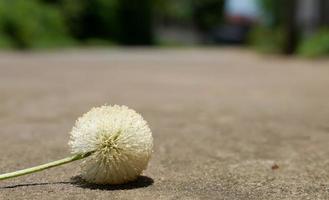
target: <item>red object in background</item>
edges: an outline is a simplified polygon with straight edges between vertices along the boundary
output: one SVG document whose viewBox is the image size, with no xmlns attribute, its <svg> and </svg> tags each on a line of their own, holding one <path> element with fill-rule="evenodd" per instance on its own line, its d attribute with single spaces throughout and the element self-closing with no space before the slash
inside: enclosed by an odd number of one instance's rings
<svg viewBox="0 0 329 200">
<path fill-rule="evenodd" d="M 232 15 L 226 15 L 226 17 L 225 18 L 227 23 L 237 25 L 251 25 L 256 23 L 257 21 L 254 19 L 249 18 L 249 17 L 234 15 L 230 16 Z"/>
</svg>

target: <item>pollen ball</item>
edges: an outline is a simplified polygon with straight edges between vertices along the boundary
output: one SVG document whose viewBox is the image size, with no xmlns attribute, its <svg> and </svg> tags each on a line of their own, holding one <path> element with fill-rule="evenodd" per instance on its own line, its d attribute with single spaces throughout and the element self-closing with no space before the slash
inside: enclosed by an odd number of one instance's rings
<svg viewBox="0 0 329 200">
<path fill-rule="evenodd" d="M 106 106 L 97 107 L 92 109 L 77 120 L 70 134 L 70 139 L 69 144 L 73 154 L 77 154 L 92 153 L 82 163 L 82 178 L 87 182 L 99 184 L 120 184 L 135 180 L 146 168 L 152 153 L 153 143 L 152 133 L 146 122 L 141 115 L 125 106 L 117 106 L 119 105 L 110 106 Z"/>
</svg>

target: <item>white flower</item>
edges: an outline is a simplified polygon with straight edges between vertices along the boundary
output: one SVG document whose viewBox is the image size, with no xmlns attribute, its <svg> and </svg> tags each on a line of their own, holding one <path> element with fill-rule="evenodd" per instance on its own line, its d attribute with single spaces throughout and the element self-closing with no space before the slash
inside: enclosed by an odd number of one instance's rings
<svg viewBox="0 0 329 200">
<path fill-rule="evenodd" d="M 148 126 L 146 121 L 139 114 L 125 106 L 113 105 L 115 106 L 105 106 L 97 107 L 92 109 L 77 120 L 75 125 L 72 130 L 69 144 L 74 154 L 93 153 L 84 160 L 82 166 L 82 178 L 88 182 L 100 184 L 122 184 L 136 179 L 147 166 L 149 160 L 152 153 L 153 143 L 152 133 Z"/>
</svg>

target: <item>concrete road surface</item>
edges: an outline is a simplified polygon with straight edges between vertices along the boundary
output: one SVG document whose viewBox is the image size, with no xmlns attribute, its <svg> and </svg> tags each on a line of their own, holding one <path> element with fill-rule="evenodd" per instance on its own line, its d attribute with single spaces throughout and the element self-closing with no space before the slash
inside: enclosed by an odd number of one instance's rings
<svg viewBox="0 0 329 200">
<path fill-rule="evenodd" d="M 148 168 L 136 182 L 118 186 L 97 186 L 83 183 L 79 177 L 79 161 L 67 165 L 30 175 L 0 182 L 0 199 L 65 199 L 69 200 L 100 199 L 165 199 L 276 199 L 329 199 L 329 60 L 310 61 L 293 58 L 259 55 L 246 50 L 230 49 L 98 49 L 26 53 L 4 52 L 0 53 L 0 173 L 21 169 L 65 157 L 71 153 L 68 146 L 69 133 L 76 119 L 92 107 L 107 104 L 125 104 L 141 113 L 149 123 L 153 132 L 155 141 L 154 154 Z"/>
</svg>

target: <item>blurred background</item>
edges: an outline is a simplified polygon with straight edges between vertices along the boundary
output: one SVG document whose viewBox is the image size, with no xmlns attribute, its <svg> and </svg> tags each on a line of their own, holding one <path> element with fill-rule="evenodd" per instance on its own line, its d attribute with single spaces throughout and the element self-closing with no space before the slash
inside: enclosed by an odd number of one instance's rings
<svg viewBox="0 0 329 200">
<path fill-rule="evenodd" d="M 149 45 L 156 46 L 185 46 L 208 45 L 244 45 L 265 53 L 294 54 L 309 57 L 319 57 L 329 55 L 329 0 L 246 0 L 242 1 L 236 0 L 183 0 L 177 1 L 169 0 L 59 0 L 0 0 L 0 49 L 28 49 L 55 48 L 83 46 Z"/>
</svg>

